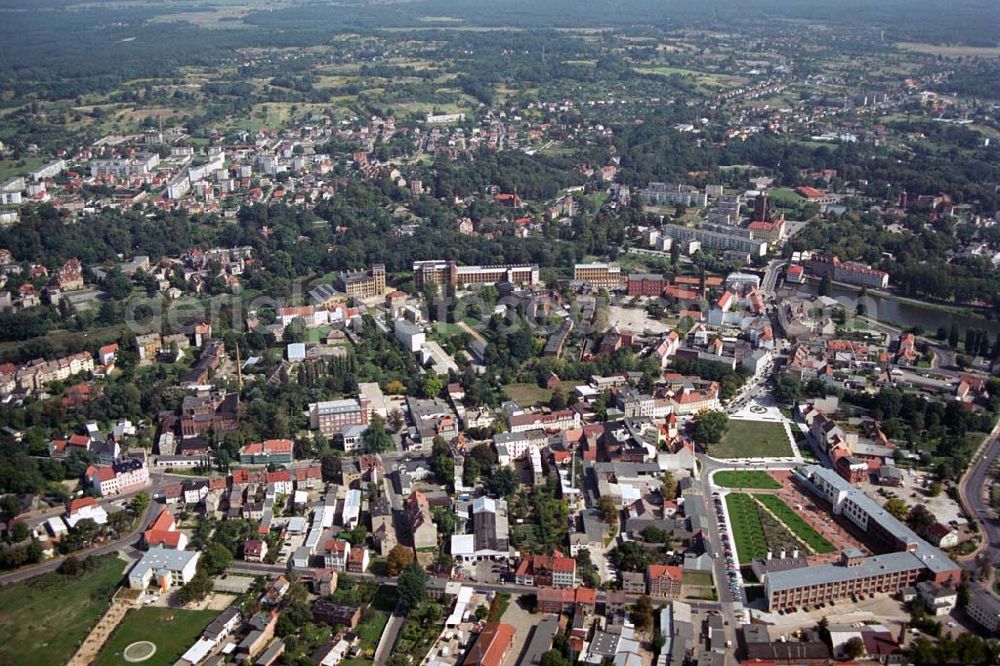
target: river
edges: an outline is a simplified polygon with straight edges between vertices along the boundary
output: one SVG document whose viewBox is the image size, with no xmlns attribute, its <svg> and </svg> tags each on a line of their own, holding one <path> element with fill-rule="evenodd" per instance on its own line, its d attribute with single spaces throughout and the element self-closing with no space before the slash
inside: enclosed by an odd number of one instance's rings
<svg viewBox="0 0 1000 666">
<path fill-rule="evenodd" d="M 922 306 L 909 301 L 901 301 L 868 293 L 865 298 L 868 315 L 887 324 L 897 324 L 904 327 L 921 326 L 927 334 L 934 335 L 939 327 L 950 329 L 952 323 L 957 324 L 962 335 L 970 327 L 989 331 L 991 338 L 1000 330 L 1000 321 L 991 320 L 968 313 L 936 308 L 930 305 Z M 835 283 L 832 287 L 832 297 L 843 303 L 853 311 L 858 301 L 859 291 Z M 785 284 L 785 289 L 795 287 L 795 292 L 802 293 L 817 294 L 819 285 L 816 281 L 800 285 Z"/>
</svg>

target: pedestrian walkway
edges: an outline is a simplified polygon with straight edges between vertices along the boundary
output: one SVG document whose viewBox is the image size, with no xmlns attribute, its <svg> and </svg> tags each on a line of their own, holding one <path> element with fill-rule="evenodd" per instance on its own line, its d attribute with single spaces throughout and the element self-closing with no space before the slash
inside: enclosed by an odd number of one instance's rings
<svg viewBox="0 0 1000 666">
<path fill-rule="evenodd" d="M 108 609 L 91 631 L 66 666 L 87 666 L 95 661 L 101 650 L 115 629 L 123 619 L 129 610 L 137 606 L 128 594 L 122 594 L 121 588 L 114 596 Z"/>
<path fill-rule="evenodd" d="M 783 419 L 782 422 L 790 443 L 794 458 L 801 461 L 802 457 L 796 439 L 793 434 L 791 429 L 791 425 L 788 419 Z"/>
</svg>

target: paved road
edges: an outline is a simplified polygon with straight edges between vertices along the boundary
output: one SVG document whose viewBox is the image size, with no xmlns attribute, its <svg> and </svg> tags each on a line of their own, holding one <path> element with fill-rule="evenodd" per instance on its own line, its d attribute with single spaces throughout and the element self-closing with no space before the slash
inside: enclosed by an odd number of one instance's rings
<svg viewBox="0 0 1000 666">
<path fill-rule="evenodd" d="M 775 259 L 770 261 L 764 275 L 761 285 L 761 292 L 766 296 L 773 296 L 779 272 L 781 267 L 788 263 L 785 259 Z"/>
<path fill-rule="evenodd" d="M 956 367 L 956 352 L 945 345 L 941 344 L 938 340 L 924 336 L 916 336 L 918 343 L 926 344 L 933 352 L 935 356 L 935 373 L 956 377 L 963 372 Z M 877 330 L 897 337 L 906 329 L 879 321 L 868 316 L 859 316 L 857 318 L 865 321 Z"/>
<path fill-rule="evenodd" d="M 979 549 L 971 556 L 962 560 L 962 564 L 968 568 L 975 568 L 980 557 L 984 557 L 995 565 L 1000 564 L 1000 519 L 990 506 L 986 495 L 991 468 L 1000 457 L 1000 424 L 993 431 L 982 448 L 980 456 L 961 479 L 959 485 L 959 491 L 962 503 L 972 519 L 979 524 L 984 539 Z"/>
<path fill-rule="evenodd" d="M 102 555 L 128 548 L 138 542 L 140 534 L 162 509 L 162 505 L 154 501 L 150 501 L 149 505 L 141 518 L 130 532 L 119 539 L 70 554 L 80 559 L 95 555 Z M 0 575 L 0 586 L 20 582 L 56 570 L 68 555 L 60 555 L 49 560 Z M 162 492 L 165 487 L 183 480 L 189 480 L 191 477 L 174 475 L 161 472 L 152 472 L 151 477 L 151 486 L 139 492 L 145 492 L 151 497 Z M 117 496 L 100 500 L 101 505 L 105 505 L 130 499 L 135 493 L 129 495 Z M 35 523 L 40 522 L 41 516 L 35 516 Z"/>
<path fill-rule="evenodd" d="M 71 554 L 79 559 L 107 554 L 125 549 L 139 541 L 140 534 L 159 512 L 162 506 L 155 502 L 150 502 L 144 514 L 129 533 L 118 539 L 86 550 L 76 552 Z M 26 567 L 4 574 L 0 576 L 0 586 L 16 583 L 48 573 L 56 570 L 69 555 L 61 555 L 32 566 Z"/>
<path fill-rule="evenodd" d="M 539 588 L 512 583 L 484 583 L 466 580 L 456 581 L 483 594 L 491 592 L 507 592 L 513 594 L 536 594 Z M 272 575 L 288 573 L 287 567 L 282 565 L 259 564 L 240 561 L 234 561 L 228 569 L 230 573 L 237 574 L 262 575 Z M 352 573 L 347 575 L 357 579 L 367 580 L 393 586 L 397 584 L 397 578 L 376 575 L 371 573 L 358 574 Z M 706 611 L 718 611 L 723 609 L 723 605 L 714 601 L 687 601 L 694 609 Z M 626 594 L 626 598 L 632 602 L 644 595 L 635 594 Z M 599 603 L 603 603 L 605 593 L 598 590 L 597 599 Z"/>
</svg>

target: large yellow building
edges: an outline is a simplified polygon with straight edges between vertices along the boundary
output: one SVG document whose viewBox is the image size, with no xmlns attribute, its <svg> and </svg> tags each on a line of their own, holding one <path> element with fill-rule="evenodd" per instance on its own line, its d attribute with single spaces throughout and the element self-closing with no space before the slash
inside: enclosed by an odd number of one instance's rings
<svg viewBox="0 0 1000 666">
<path fill-rule="evenodd" d="M 598 263 L 576 264 L 574 268 L 574 280 L 588 283 L 593 287 L 614 290 L 623 288 L 624 278 L 620 266 L 616 263 Z"/>
</svg>

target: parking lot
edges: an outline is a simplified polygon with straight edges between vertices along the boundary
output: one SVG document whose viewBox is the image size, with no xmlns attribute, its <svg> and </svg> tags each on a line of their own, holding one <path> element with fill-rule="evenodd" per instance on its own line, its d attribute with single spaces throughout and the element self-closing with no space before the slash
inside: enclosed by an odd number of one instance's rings
<svg viewBox="0 0 1000 666">
<path fill-rule="evenodd" d="M 669 332 L 673 327 L 656 319 L 650 318 L 643 308 L 626 308 L 612 305 L 608 307 L 608 326 L 641 333 L 648 331 L 659 334 Z"/>
<path fill-rule="evenodd" d="M 730 519 L 725 508 L 724 493 L 717 491 L 713 493 L 713 508 L 715 512 L 723 548 L 723 552 L 717 556 L 724 558 L 725 562 L 726 582 L 733 598 L 738 601 L 745 601 L 744 584 L 735 549 L 734 541 L 731 535 Z M 722 585 L 724 581 L 716 581 L 716 585 Z"/>
<path fill-rule="evenodd" d="M 870 483 L 863 483 L 859 486 L 866 494 L 880 503 L 884 503 L 888 498 L 879 494 L 879 490 L 883 490 L 904 500 L 908 505 L 925 504 L 932 514 L 941 522 L 945 524 L 952 524 L 957 527 L 966 524 L 966 520 L 961 514 L 961 506 L 943 491 L 935 497 L 928 496 L 926 489 L 933 482 L 932 474 L 901 468 L 903 485 L 895 488 L 878 486 Z"/>
</svg>

